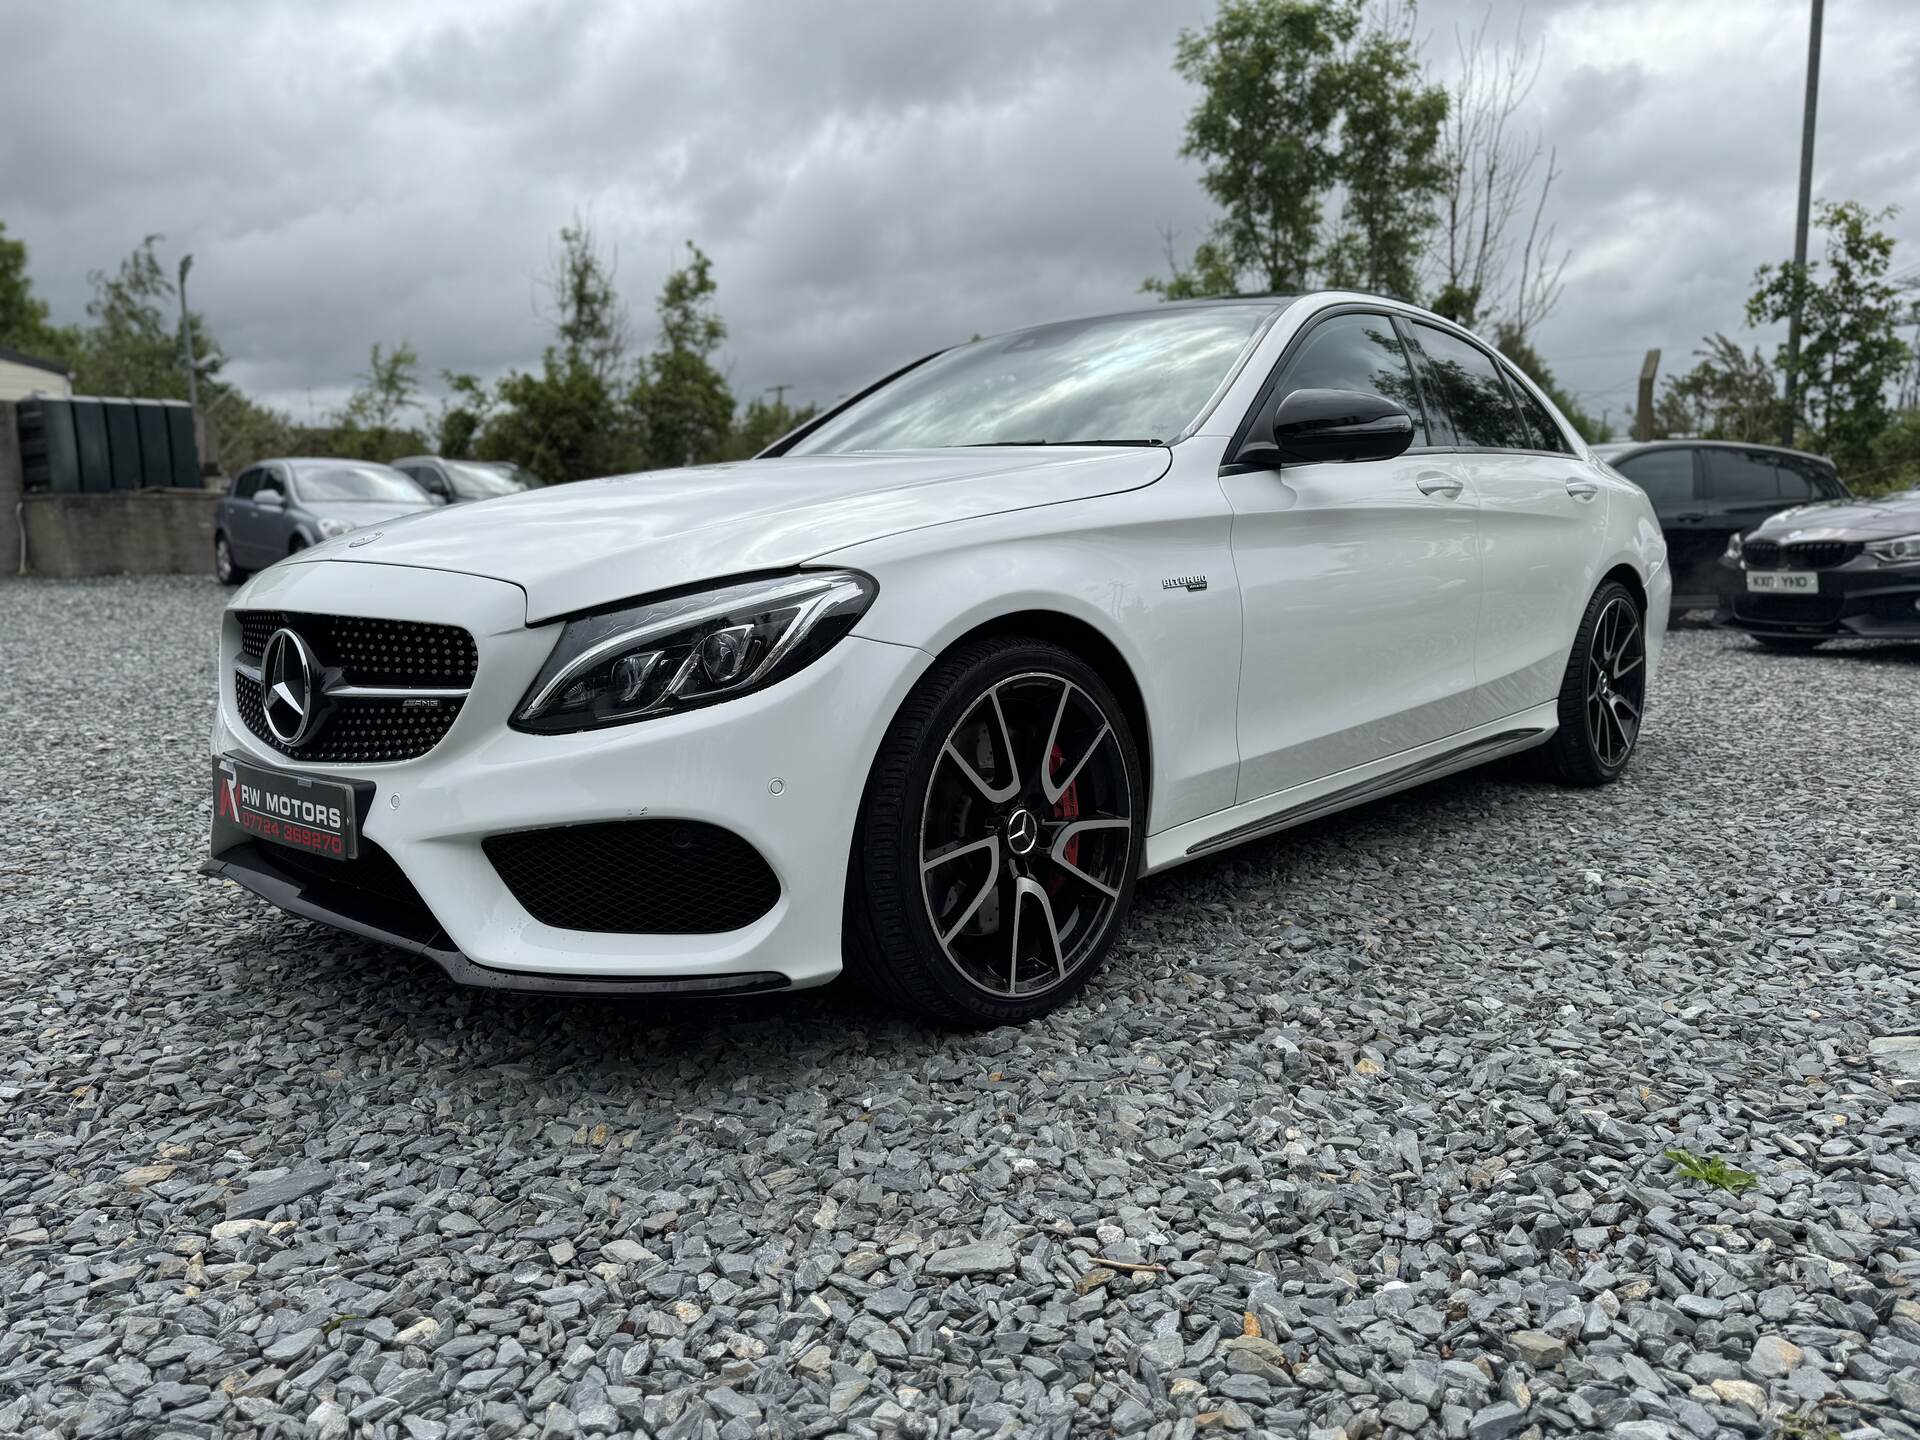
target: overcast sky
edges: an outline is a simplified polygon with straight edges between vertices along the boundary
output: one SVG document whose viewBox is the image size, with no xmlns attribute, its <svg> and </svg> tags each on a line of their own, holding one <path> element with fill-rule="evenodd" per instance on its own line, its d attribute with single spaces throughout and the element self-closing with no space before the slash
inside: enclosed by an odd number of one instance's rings
<svg viewBox="0 0 1920 1440">
<path fill-rule="evenodd" d="M 341 398 L 374 341 L 410 340 L 428 368 L 497 373 L 537 363 L 547 330 L 534 305 L 556 231 L 578 210 L 613 248 L 639 343 L 651 342 L 653 296 L 680 243 L 694 238 L 713 256 L 735 393 L 788 383 L 798 399 L 827 400 L 899 362 L 970 334 L 1134 303 L 1140 278 L 1161 268 L 1165 225 L 1189 248 L 1209 221 L 1196 167 L 1177 155 L 1193 93 L 1169 70 L 1176 33 L 1212 13 L 1205 0 L 1128 3 L 643 3 L 224 3 L 10 5 L 0 99 L 0 219 L 31 247 L 33 276 L 61 321 L 81 318 L 88 270 L 114 265 L 147 231 L 164 233 L 163 259 L 193 251 L 192 298 L 230 354 L 234 379 L 302 417 Z M 1808 0 L 1532 0 L 1523 23 L 1546 57 L 1528 114 L 1565 169 L 1553 212 L 1572 255 L 1564 301 L 1537 337 L 1550 364 L 1594 411 L 1628 407 L 1641 351 L 1661 345 L 1672 370 L 1709 330 L 1737 330 L 1755 265 L 1791 254 Z M 1899 206 L 1897 269 L 1920 267 L 1920 5 L 1913 0 L 1844 0 L 1827 8 L 1815 195 Z M 1425 0 L 1418 21 L 1438 65 L 1451 70 L 1456 26 L 1482 17 L 1486 4 Z M 1493 30 L 1509 34 L 1521 7 L 1496 0 Z"/>
</svg>

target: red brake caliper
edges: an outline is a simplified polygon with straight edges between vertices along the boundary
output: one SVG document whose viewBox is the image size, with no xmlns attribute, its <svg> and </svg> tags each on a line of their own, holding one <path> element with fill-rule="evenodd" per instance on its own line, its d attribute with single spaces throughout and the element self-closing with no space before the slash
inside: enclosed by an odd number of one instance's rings
<svg viewBox="0 0 1920 1440">
<path fill-rule="evenodd" d="M 1076 779 L 1061 795 L 1054 807 L 1054 818 L 1062 820 L 1076 819 L 1080 813 Z M 1062 852 L 1063 858 L 1071 865 L 1077 866 L 1080 837 L 1076 835 L 1068 840 Z M 1061 748 L 1056 742 L 1049 757 L 1048 768 L 1050 774 L 1055 772 L 1064 759 Z M 1055 876 L 1054 881 L 1056 886 L 1063 882 L 1063 877 Z"/>
</svg>

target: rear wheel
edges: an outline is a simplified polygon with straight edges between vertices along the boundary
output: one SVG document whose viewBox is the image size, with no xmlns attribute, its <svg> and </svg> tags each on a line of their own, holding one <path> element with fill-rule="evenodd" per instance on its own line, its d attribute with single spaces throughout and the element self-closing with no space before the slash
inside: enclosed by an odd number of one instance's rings
<svg viewBox="0 0 1920 1440">
<path fill-rule="evenodd" d="M 1595 786 L 1610 783 L 1624 771 L 1636 746 L 1644 711 L 1647 677 L 1644 618 L 1634 594 L 1620 581 L 1608 581 L 1592 596 L 1576 636 L 1558 702 L 1559 728 L 1543 753 L 1551 772 L 1566 785 Z"/>
<path fill-rule="evenodd" d="M 998 638 L 972 644 L 939 662 L 904 704 L 876 760 L 865 795 L 847 897 L 849 964 L 889 1000 L 949 1024 L 993 1024 L 1023 1021 L 1051 1010 L 1081 988 L 1103 959 L 1127 911 L 1140 859 L 1145 813 L 1138 750 L 1125 713 L 1098 673 L 1064 648 L 1034 639 Z"/>
<path fill-rule="evenodd" d="M 216 534 L 214 545 L 214 568 L 217 579 L 223 584 L 236 585 L 247 579 L 247 573 L 235 564 L 228 537 L 222 532 Z"/>
<path fill-rule="evenodd" d="M 1813 650 L 1824 642 L 1824 637 L 1802 637 L 1763 635 L 1755 635 L 1753 638 L 1766 648 L 1778 651 L 1791 652 L 1805 652 Z"/>
</svg>

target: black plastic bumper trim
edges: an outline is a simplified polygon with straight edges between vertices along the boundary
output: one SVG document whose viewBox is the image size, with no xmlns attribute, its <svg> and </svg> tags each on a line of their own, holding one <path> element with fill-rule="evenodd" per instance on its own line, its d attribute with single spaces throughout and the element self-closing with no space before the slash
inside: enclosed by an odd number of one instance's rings
<svg viewBox="0 0 1920 1440">
<path fill-rule="evenodd" d="M 205 860 L 200 873 L 232 881 L 287 912 L 433 961 L 455 982 L 468 987 L 528 993 L 607 996 L 680 994 L 733 995 L 787 989 L 787 977 L 773 972 L 696 976 L 611 979 L 501 970 L 476 964 L 454 947 L 437 925 L 429 938 L 411 936 L 312 901 L 304 895 L 302 886 L 268 870 L 232 858 Z"/>
</svg>

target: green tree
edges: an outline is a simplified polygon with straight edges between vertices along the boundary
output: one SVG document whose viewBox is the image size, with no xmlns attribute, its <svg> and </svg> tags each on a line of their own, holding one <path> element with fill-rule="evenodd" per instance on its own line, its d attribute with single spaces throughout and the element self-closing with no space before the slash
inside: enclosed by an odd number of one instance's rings
<svg viewBox="0 0 1920 1440">
<path fill-rule="evenodd" d="M 1748 353 L 1723 333 L 1704 338 L 1695 366 L 1689 372 L 1666 379 L 1656 410 L 1654 427 L 1657 437 L 1682 436 L 1769 443 L 1777 437 L 1780 402 L 1774 372 L 1758 348 Z"/>
<path fill-rule="evenodd" d="M 1872 213 L 1856 202 L 1821 202 L 1815 208 L 1815 224 L 1826 234 L 1825 259 L 1798 270 L 1790 262 L 1760 267 L 1755 276 L 1756 289 L 1746 308 L 1750 325 L 1785 322 L 1798 302 L 1803 314 L 1799 388 L 1804 407 L 1794 422 L 1833 457 L 1843 473 L 1872 465 L 1875 441 L 1892 419 L 1888 393 L 1909 361 L 1909 347 L 1895 332 L 1901 316 L 1898 285 L 1887 278 L 1895 240 L 1878 227 L 1896 213 L 1894 206 Z M 1779 362 L 1784 370 L 1787 359 L 1782 345 Z"/>
<path fill-rule="evenodd" d="M 331 453 L 348 458 L 386 462 L 426 449 L 426 437 L 419 429 L 398 424 L 402 413 L 417 408 L 419 389 L 419 358 L 409 343 L 403 341 L 387 350 L 377 341 L 371 348 L 368 369 L 355 377 L 358 383 L 343 407 L 332 418 L 327 447 Z"/>
<path fill-rule="evenodd" d="M 814 417 L 818 408 L 810 404 L 800 407 L 790 407 L 779 397 L 771 402 L 756 397 L 740 411 L 725 449 L 725 459 L 749 459 L 796 427 Z"/>
<path fill-rule="evenodd" d="M 495 398 L 474 374 L 443 371 L 442 378 L 448 389 L 448 396 L 442 403 L 435 419 L 436 453 L 448 459 L 472 458 L 476 442 L 494 408 Z"/>
<path fill-rule="evenodd" d="M 75 392 L 179 400 L 187 397 L 174 284 L 154 251 L 162 236 L 149 233 L 114 272 L 94 271 L 88 275 L 95 293 L 86 310 L 91 324 L 81 332 L 73 357 Z M 201 316 L 191 315 L 194 363 L 202 387 L 215 379 L 226 360 Z"/>
<path fill-rule="evenodd" d="M 1215 250 L 1188 271 L 1217 281 L 1229 268 L 1234 277 L 1252 276 L 1255 288 L 1276 292 L 1303 288 L 1315 268 L 1325 196 L 1340 171 L 1333 139 L 1349 79 L 1344 50 L 1361 28 L 1361 0 L 1223 0 L 1211 25 L 1199 30 L 1183 30 L 1176 45 L 1175 71 L 1203 92 L 1188 120 L 1182 154 L 1205 165 L 1203 186 L 1224 212 L 1210 240 Z M 1161 293 L 1182 284 L 1178 270 L 1173 281 L 1147 285 Z"/>
<path fill-rule="evenodd" d="M 1345 191 L 1340 218 L 1324 261 L 1327 283 L 1412 297 L 1419 291 L 1418 270 L 1425 242 L 1437 219 L 1436 203 L 1447 175 L 1440 152 L 1441 129 L 1450 103 L 1445 89 L 1428 84 L 1409 34 L 1375 29 L 1363 37 L 1345 65 L 1338 174 Z"/>
<path fill-rule="evenodd" d="M 1589 444 L 1602 443 L 1613 438 L 1610 428 L 1594 418 L 1571 393 L 1560 389 L 1552 372 L 1525 334 L 1510 323 L 1495 328 L 1495 346 L 1516 366 L 1539 386 L 1567 420 Z"/>
<path fill-rule="evenodd" d="M 656 349 L 642 361 L 629 397 L 649 463 L 656 466 L 693 465 L 719 460 L 728 454 L 735 402 L 724 377 L 711 362 L 727 331 L 713 304 L 716 287 L 709 258 L 690 241 L 688 263 L 668 273 L 657 304 L 660 334 Z"/>
<path fill-rule="evenodd" d="M 59 330 L 50 324 L 48 306 L 34 294 L 28 270 L 28 251 L 24 242 L 6 237 L 4 221 L 0 221 L 0 345 L 44 359 L 66 362 L 70 357 L 77 337 L 71 330 Z"/>
</svg>

